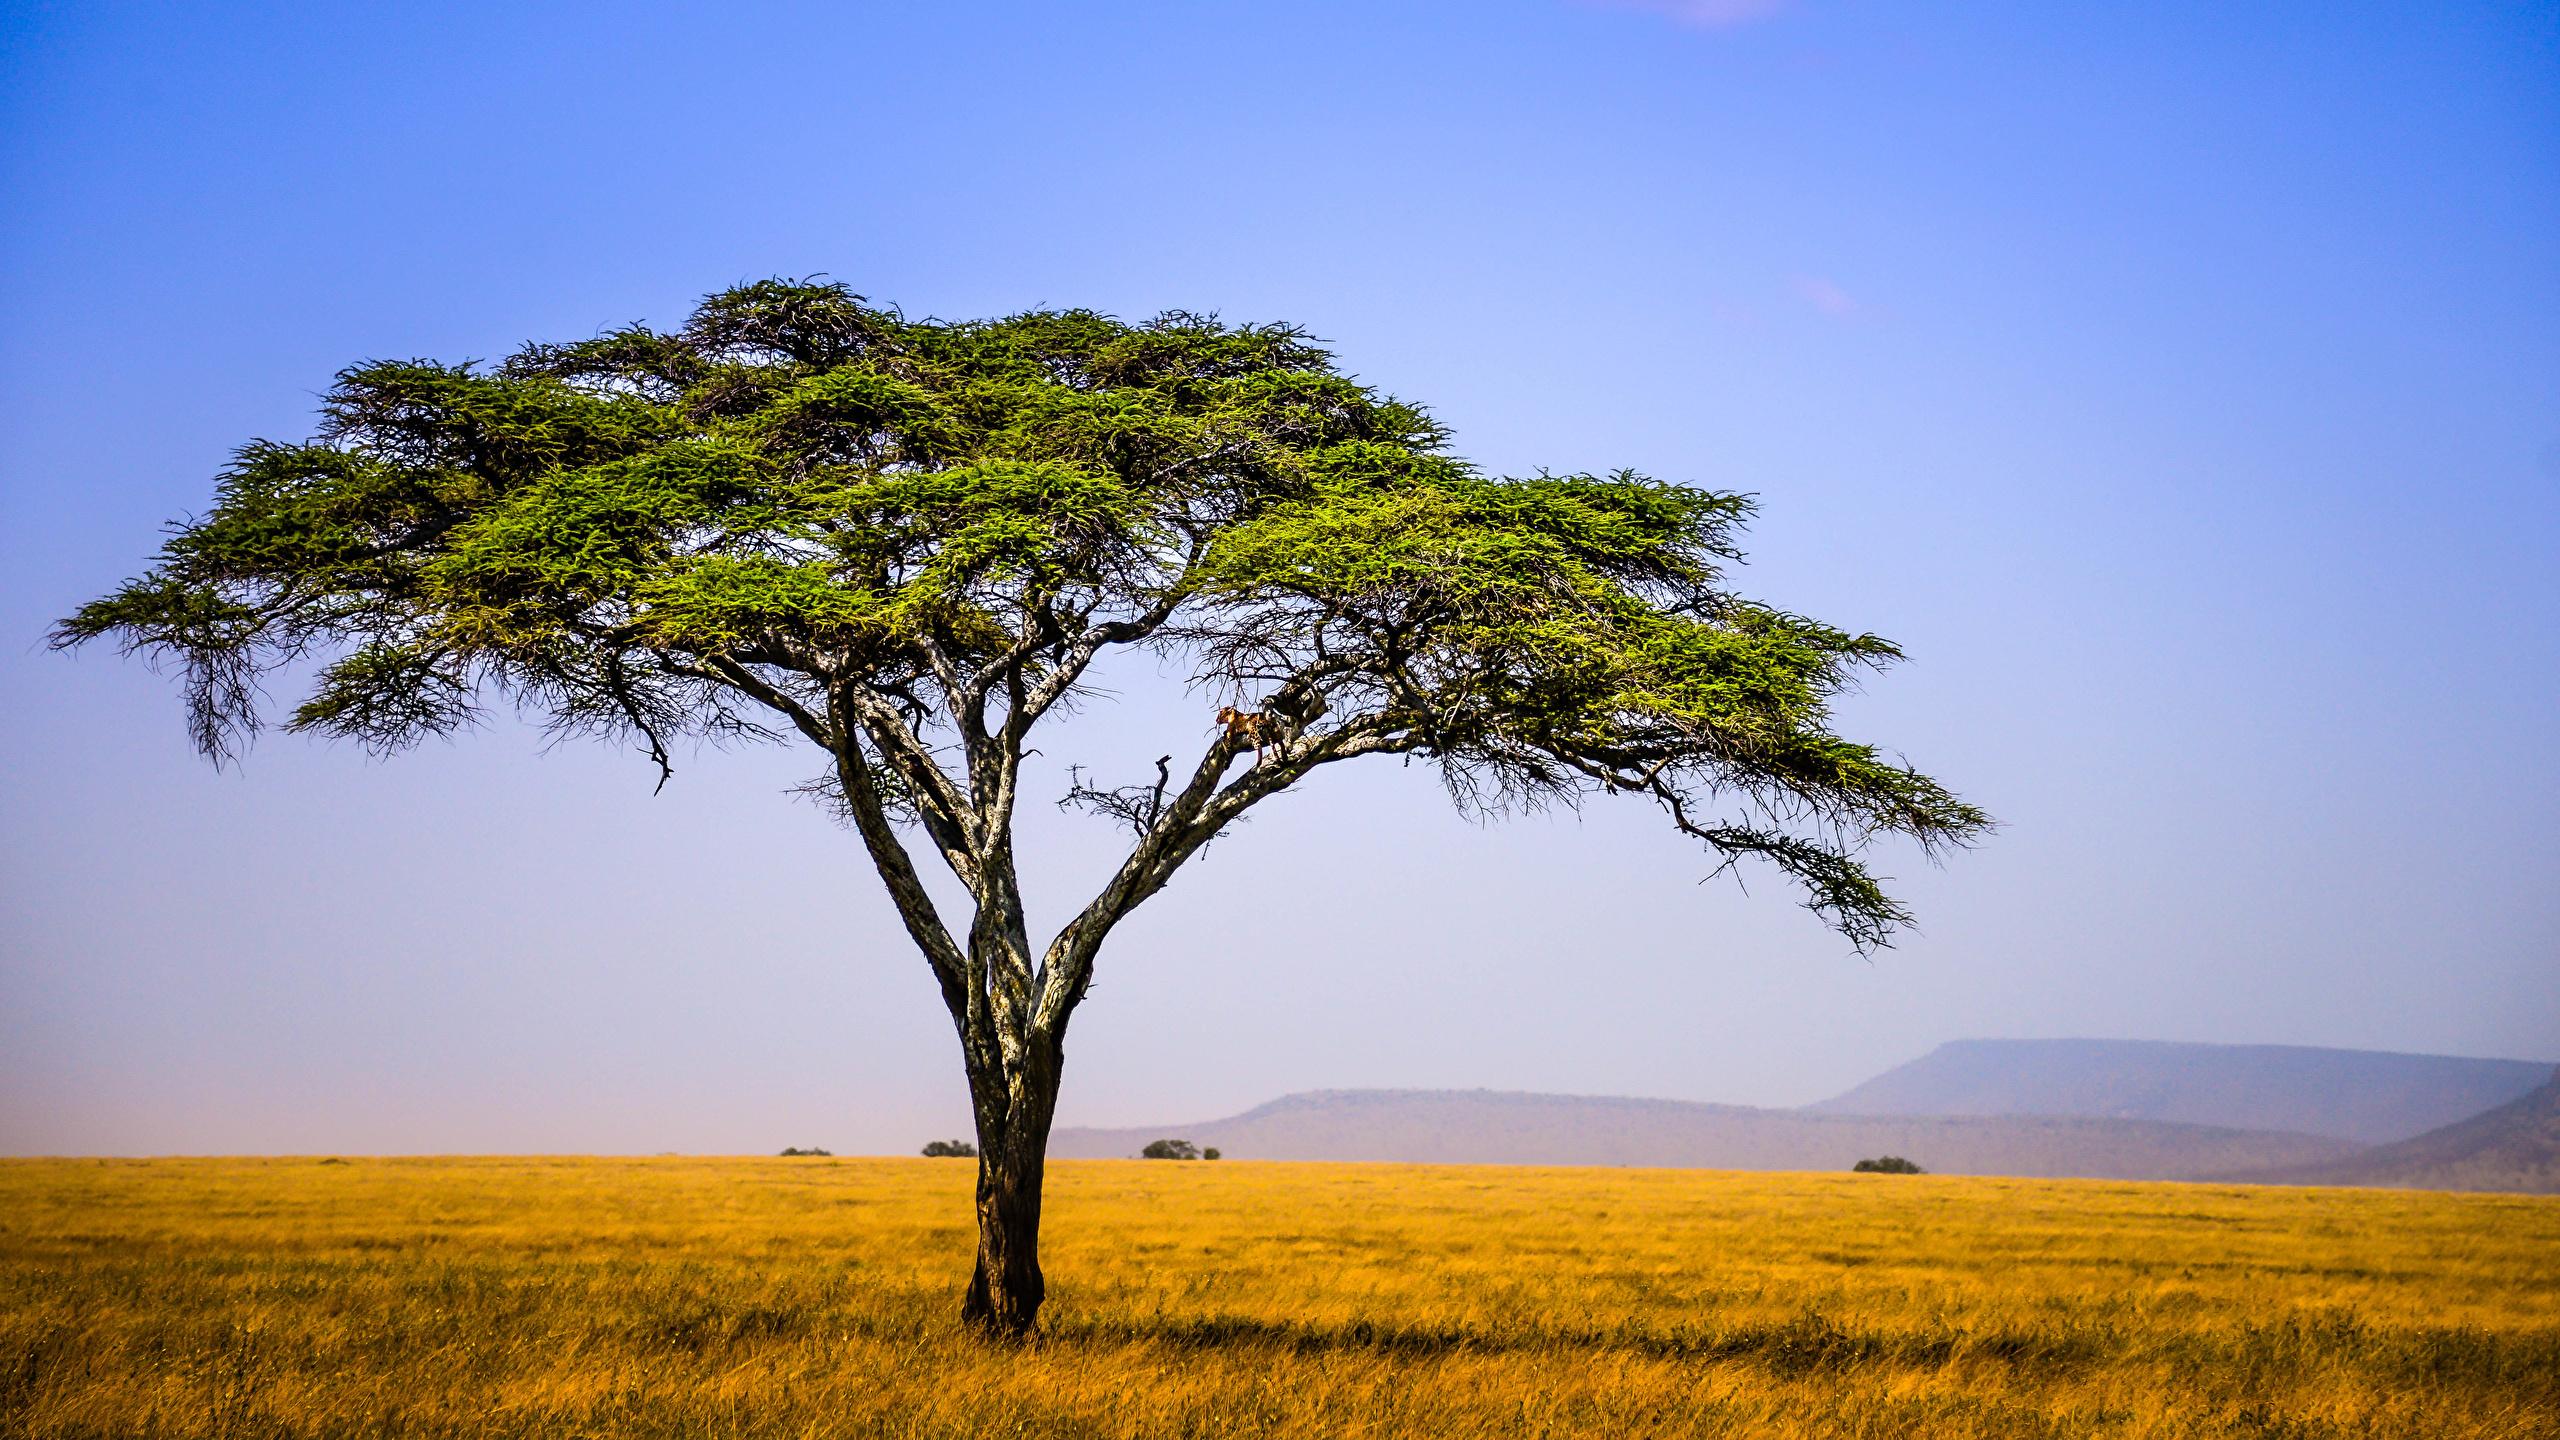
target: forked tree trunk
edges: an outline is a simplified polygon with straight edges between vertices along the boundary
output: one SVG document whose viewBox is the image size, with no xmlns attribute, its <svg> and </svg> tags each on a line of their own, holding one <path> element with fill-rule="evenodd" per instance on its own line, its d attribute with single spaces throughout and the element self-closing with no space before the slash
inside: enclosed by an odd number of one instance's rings
<svg viewBox="0 0 2560 1440">
<path fill-rule="evenodd" d="M 1046 1291 L 1038 1254 L 1045 1144 L 1045 1133 L 1024 1144 L 1012 1138 L 999 1147 L 982 1147 L 976 1195 L 979 1241 L 976 1263 L 964 1308 L 964 1318 L 992 1337 L 1016 1340 L 1033 1334 Z"/>
</svg>

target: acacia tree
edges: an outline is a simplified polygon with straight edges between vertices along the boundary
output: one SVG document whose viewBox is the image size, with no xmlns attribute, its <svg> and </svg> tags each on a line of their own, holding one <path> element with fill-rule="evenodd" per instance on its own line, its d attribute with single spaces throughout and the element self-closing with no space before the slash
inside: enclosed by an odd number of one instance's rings
<svg viewBox="0 0 2560 1440">
<path fill-rule="evenodd" d="M 1987 817 L 1908 766 L 1830 731 L 1827 702 L 1897 648 L 1733 595 L 1721 580 L 1751 500 L 1617 473 L 1496 478 L 1455 457 L 1432 417 L 1339 373 L 1303 330 L 1172 313 L 1139 325 L 1080 310 L 976 322 L 913 321 L 831 284 L 764 281 L 710 296 L 673 334 L 635 327 L 482 364 L 364 363 L 338 375 L 313 440 L 238 450 L 208 515 L 174 526 L 153 570 L 61 623 L 58 646 L 105 637 L 181 666 L 193 742 L 220 765 L 260 729 L 262 680 L 282 669 L 312 685 L 287 724 L 390 751 L 470 725 L 495 700 L 567 732 L 637 740 L 661 772 L 686 736 L 806 742 L 826 757 L 825 795 L 858 834 L 956 1027 L 976 1119 L 980 1243 L 964 1313 L 992 1334 L 1027 1334 L 1045 1295 L 1037 1249 L 1043 1169 L 1069 1025 L 1110 931 L 1246 811 L 1324 766 L 1380 754 L 1431 762 L 1460 806 L 1486 814 L 1616 792 L 1647 797 L 1719 864 L 1767 861 L 1859 949 L 1885 944 L 1909 917 L 1858 858 L 1873 836 L 1897 833 L 1933 852 L 1981 834 Z M 1139 646 L 1178 660 L 1226 711 L 1204 754 L 1126 786 L 1077 781 L 1066 799 L 1120 822 L 1132 838 L 1109 881 L 1044 943 L 1035 941 L 1017 874 L 1013 826 L 1033 730 L 1080 696 L 1098 659 Z M 956 878 L 969 913 L 946 916 L 920 876 L 915 845 Z"/>
</svg>

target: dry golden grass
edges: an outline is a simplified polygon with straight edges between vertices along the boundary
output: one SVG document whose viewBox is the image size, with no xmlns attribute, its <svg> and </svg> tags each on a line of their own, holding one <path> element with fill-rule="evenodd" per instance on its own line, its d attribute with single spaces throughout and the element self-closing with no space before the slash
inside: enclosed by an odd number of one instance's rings
<svg viewBox="0 0 2560 1440">
<path fill-rule="evenodd" d="M 1050 1179 L 1048 1340 L 1028 1352 L 982 1348 L 956 1326 L 970 1166 L 921 1160 L 316 1160 L 0 1161 L 0 1434 L 36 1436 L 1658 1436 L 2560 1436 L 2560 1200 L 2094 1182 L 1503 1168 L 1062 1161 Z"/>
</svg>

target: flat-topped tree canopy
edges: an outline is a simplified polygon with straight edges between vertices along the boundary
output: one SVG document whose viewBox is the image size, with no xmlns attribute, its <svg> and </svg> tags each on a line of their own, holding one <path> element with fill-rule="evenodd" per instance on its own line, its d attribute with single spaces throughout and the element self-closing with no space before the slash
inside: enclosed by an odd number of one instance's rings
<svg viewBox="0 0 2560 1440">
<path fill-rule="evenodd" d="M 1754 603 L 1724 588 L 1750 499 L 1617 473 L 1493 477 L 1457 457 L 1429 414 L 1344 375 L 1304 330 L 1174 312 L 1137 325 L 1088 311 L 1038 311 L 987 322 L 911 320 L 834 284 L 775 280 L 712 295 L 672 334 L 633 327 L 575 343 L 530 345 L 498 365 L 370 362 L 339 374 L 312 441 L 239 450 L 209 514 L 174 528 L 151 572 L 63 622 L 59 645 L 101 637 L 182 662 L 194 741 L 220 763 L 260 727 L 260 678 L 302 661 L 317 678 L 287 724 L 390 751 L 470 724 L 496 699 L 566 731 L 636 738 L 664 771 L 679 736 L 799 737 L 827 751 L 836 794 L 940 981 L 968 1058 L 988 1167 L 1044 1142 L 1059 1039 L 1109 928 L 1249 807 L 1332 761 L 1387 752 L 1428 759 L 1461 804 L 1487 812 L 1624 791 L 1648 796 L 1718 861 L 1773 862 L 1856 947 L 1884 945 L 1909 917 L 1858 858 L 1873 836 L 1899 833 L 1931 851 L 1982 834 L 1987 817 L 1901 761 L 1832 733 L 1827 706 L 1859 674 L 1899 658 L 1893 644 Z M 1026 737 L 1110 649 L 1137 645 L 1178 658 L 1232 716 L 1196 763 L 1135 787 L 1075 793 L 1134 828 L 1128 857 L 1101 894 L 1035 951 L 1021 913 L 1010 834 Z M 903 836 L 918 829 L 969 892 L 977 913 L 956 935 L 918 882 Z"/>
</svg>

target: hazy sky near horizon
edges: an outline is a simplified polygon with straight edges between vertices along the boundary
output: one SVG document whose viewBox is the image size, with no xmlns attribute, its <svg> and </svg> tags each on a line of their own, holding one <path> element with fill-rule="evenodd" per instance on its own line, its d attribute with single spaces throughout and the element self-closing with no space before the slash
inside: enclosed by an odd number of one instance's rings
<svg viewBox="0 0 2560 1440">
<path fill-rule="evenodd" d="M 1923 929 L 1872 962 L 1853 957 L 1765 873 L 1701 886 L 1702 858 L 1633 803 L 1480 828 L 1455 817 L 1423 768 L 1348 766 L 1260 813 L 1119 932 L 1072 1038 L 1062 1124 L 1201 1119 L 1314 1086 L 1477 1086 L 1799 1104 L 1958 1036 L 2083 1036 L 2336 1045 L 2560 1060 L 2560 5 L 2045 5 L 1495 0 L 1464 5 L 0 6 L 0 1152 L 906 1150 L 967 1127 L 955 1042 L 853 839 L 785 791 L 817 766 L 780 750 L 693 755 L 660 795 L 643 759 L 506 724 L 393 761 L 283 735 L 220 775 L 186 749 L 173 685 L 111 652 L 48 653 L 49 622 L 130 574 L 249 437 L 301 438 L 332 372 L 365 357 L 483 358 L 636 320 L 673 326 L 701 292 L 759 276 L 825 273 L 908 311 L 961 318 L 1055 304 L 1304 322 L 1364 378 L 1435 409 L 1469 457 L 1501 471 L 1618 468 L 1760 495 L 1746 592 L 1905 644 L 1913 658 L 1845 706 L 1843 728 L 1900 749 L 2006 822 L 1942 870 L 1887 850 Z M 1122 767 L 1205 739 L 1209 701 L 1138 665 L 1045 756 Z M 1036 920 L 1061 918 L 1114 837 L 1033 797 L 1025 809 Z"/>
</svg>

